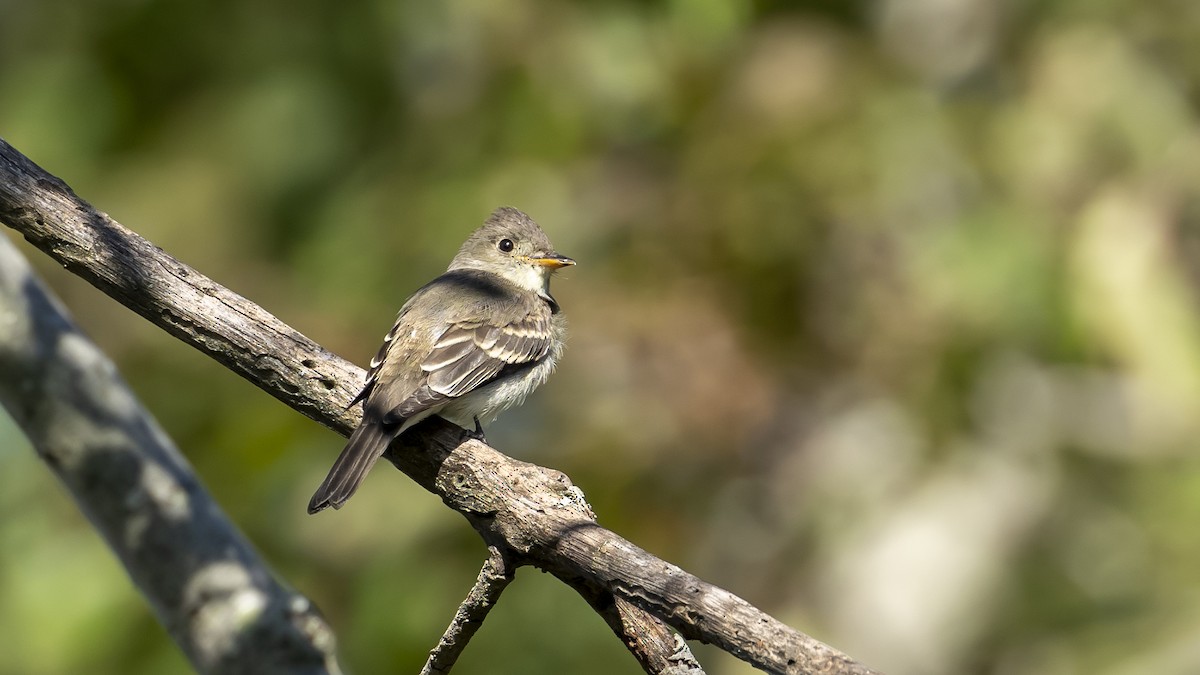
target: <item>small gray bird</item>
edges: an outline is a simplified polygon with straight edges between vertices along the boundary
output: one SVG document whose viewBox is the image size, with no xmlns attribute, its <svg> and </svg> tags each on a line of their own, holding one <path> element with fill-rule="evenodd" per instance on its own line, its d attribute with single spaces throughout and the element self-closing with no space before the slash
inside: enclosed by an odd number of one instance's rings
<svg viewBox="0 0 1200 675">
<path fill-rule="evenodd" d="M 428 416 L 435 414 L 482 435 L 482 426 L 509 407 L 520 404 L 528 394 L 548 378 L 563 350 L 566 326 L 558 304 L 548 291 L 551 273 L 576 262 L 555 252 L 547 236 L 529 216 L 512 207 L 501 207 L 465 241 L 446 272 L 421 288 L 405 303 L 377 355 L 371 361 L 365 386 L 350 404 L 363 401 L 364 417 L 308 505 L 310 515 L 328 507 L 339 508 L 352 496 L 370 469 L 397 436 Z"/>
</svg>

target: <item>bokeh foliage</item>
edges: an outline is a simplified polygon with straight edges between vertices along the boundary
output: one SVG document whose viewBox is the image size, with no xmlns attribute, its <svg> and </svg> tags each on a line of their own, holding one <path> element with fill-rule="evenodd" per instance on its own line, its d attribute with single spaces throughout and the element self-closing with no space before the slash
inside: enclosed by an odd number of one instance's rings
<svg viewBox="0 0 1200 675">
<path fill-rule="evenodd" d="M 526 209 L 579 264 L 554 282 L 574 332 L 560 372 L 521 409 L 502 418 L 488 436 L 503 451 L 565 470 L 583 487 L 607 526 L 888 673 L 1190 673 L 1200 671 L 1200 466 L 1195 444 L 1200 427 L 1200 125 L 1200 3 L 1168 0 L 882 0 L 871 2 L 369 2 L 186 0 L 0 0 L 0 134 L 104 211 L 341 354 L 365 363 L 405 295 L 442 269 L 464 235 L 501 203 Z M 108 352 L 194 464 L 211 491 L 285 579 L 318 602 L 338 631 L 343 661 L 353 673 L 416 672 L 485 555 L 468 526 L 395 472 L 382 467 L 345 510 L 309 518 L 303 507 L 342 442 L 29 252 L 87 330 Z M 178 674 L 189 671 L 115 563 L 9 422 L 0 424 L 0 674 Z M 529 569 L 508 592 L 456 673 L 634 673 L 638 669 L 578 597 Z M 710 673 L 746 673 L 749 667 L 702 649 Z"/>
</svg>

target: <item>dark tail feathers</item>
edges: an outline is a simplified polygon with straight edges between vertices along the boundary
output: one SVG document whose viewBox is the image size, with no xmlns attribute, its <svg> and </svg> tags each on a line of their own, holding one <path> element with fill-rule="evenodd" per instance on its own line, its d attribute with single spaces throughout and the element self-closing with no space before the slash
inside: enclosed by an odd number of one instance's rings
<svg viewBox="0 0 1200 675">
<path fill-rule="evenodd" d="M 386 450 L 393 438 L 393 434 L 387 432 L 380 423 L 363 422 L 353 433 L 324 480 L 312 497 L 308 506 L 308 514 L 314 514 L 328 507 L 339 508 L 352 496 L 376 461 Z"/>
</svg>

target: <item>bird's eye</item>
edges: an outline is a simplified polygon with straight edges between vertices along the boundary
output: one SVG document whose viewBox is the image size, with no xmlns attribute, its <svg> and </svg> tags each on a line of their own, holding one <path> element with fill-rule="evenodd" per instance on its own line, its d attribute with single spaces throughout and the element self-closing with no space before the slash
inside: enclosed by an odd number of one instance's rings
<svg viewBox="0 0 1200 675">
<path fill-rule="evenodd" d="M 498 241 L 498 249 L 502 252 L 510 252 L 514 249 L 514 244 L 512 240 L 505 238 Z"/>
</svg>

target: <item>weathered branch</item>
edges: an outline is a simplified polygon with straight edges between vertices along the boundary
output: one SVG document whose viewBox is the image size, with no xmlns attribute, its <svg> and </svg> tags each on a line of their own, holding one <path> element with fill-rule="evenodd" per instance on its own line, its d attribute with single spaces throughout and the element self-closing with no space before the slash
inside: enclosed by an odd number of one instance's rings
<svg viewBox="0 0 1200 675">
<path fill-rule="evenodd" d="M 360 410 L 348 410 L 346 404 L 364 379 L 362 370 L 326 350 L 250 302 L 170 256 L 77 197 L 63 182 L 46 172 L 0 139 L 0 220 L 21 233 L 59 263 L 178 338 L 204 352 L 296 410 L 346 436 L 358 422 Z M 668 661 L 671 653 L 657 653 L 662 635 L 617 632 L 643 665 Z M 613 607 L 612 593 L 579 580 L 573 586 L 587 597 L 607 598 L 601 603 Z M 668 631 L 656 618 L 647 614 L 643 617 L 645 625 L 656 625 L 658 634 Z M 616 631 L 623 624 L 614 617 L 605 614 L 606 622 Z"/>
<path fill-rule="evenodd" d="M 497 547 L 490 547 L 489 556 L 485 562 L 474 585 L 460 606 L 450 624 L 428 658 L 420 675 L 445 675 L 449 672 L 504 590 L 514 578 L 514 571 L 506 562 L 503 554 Z"/>
<path fill-rule="evenodd" d="M 281 586 L 228 519 L 217 509 L 177 450 L 124 384 L 105 355 L 76 329 L 63 310 L 34 276 L 28 264 L 6 237 L 0 237 L 0 400 L 120 559 L 164 626 L 200 673 L 337 674 L 331 631 L 305 598 Z"/>
<path fill-rule="evenodd" d="M 873 672 L 837 651 L 777 621 L 741 599 L 651 555 L 597 524 L 580 493 L 560 472 L 514 460 L 467 436 L 455 426 L 433 417 L 408 434 L 387 453 L 394 465 L 467 517 L 486 542 L 507 552 L 513 561 L 542 567 L 573 587 L 598 608 L 613 607 L 606 619 L 628 644 L 632 641 L 661 662 L 677 664 L 678 652 L 663 653 L 663 640 L 644 641 L 644 637 L 619 632 L 632 624 L 619 616 L 635 607 L 652 615 L 643 617 L 649 626 L 661 619 L 687 637 L 716 645 L 771 673 L 866 673 Z M 341 433 L 348 434 L 360 413 L 343 408 L 362 379 L 362 371 L 312 342 L 260 308 L 181 263 L 97 211 L 4 142 L 0 140 L 0 219 L 69 269 L 181 339 L 203 351 L 294 408 Z M 653 661 L 638 657 L 650 673 Z"/>
<path fill-rule="evenodd" d="M 663 675 L 704 675 L 704 671 L 696 660 L 683 637 L 674 632 L 652 615 L 642 610 L 623 598 L 607 593 L 601 596 L 589 597 L 588 592 L 593 587 L 576 584 L 575 587 L 610 626 L 618 636 L 626 636 L 626 645 L 646 671 Z M 636 636 L 637 640 L 629 640 L 628 636 Z"/>
</svg>

